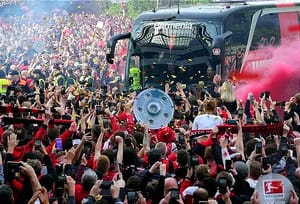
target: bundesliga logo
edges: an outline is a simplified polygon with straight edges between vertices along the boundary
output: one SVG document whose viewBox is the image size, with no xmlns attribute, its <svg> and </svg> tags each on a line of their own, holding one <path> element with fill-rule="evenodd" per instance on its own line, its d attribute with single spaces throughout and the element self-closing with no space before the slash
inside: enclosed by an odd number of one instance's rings
<svg viewBox="0 0 300 204">
<path fill-rule="evenodd" d="M 281 180 L 265 180 L 263 183 L 264 188 L 264 192 L 265 198 L 272 198 L 276 197 L 276 198 L 280 197 L 280 198 L 284 197 L 284 190 L 283 181 Z"/>
</svg>

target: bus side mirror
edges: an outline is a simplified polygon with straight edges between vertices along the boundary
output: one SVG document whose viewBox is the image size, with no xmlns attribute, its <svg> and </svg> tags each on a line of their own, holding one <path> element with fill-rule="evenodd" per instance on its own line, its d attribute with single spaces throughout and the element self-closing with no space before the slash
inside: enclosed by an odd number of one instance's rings
<svg viewBox="0 0 300 204">
<path fill-rule="evenodd" d="M 232 34 L 232 32 L 231 31 L 227 31 L 221 35 L 216 36 L 213 40 L 212 53 L 212 58 L 213 64 L 221 64 L 222 58 L 223 55 L 224 57 L 225 47 L 225 42 Z"/>
<path fill-rule="evenodd" d="M 106 59 L 109 64 L 113 64 L 114 63 L 115 49 L 116 45 L 119 40 L 127 39 L 131 37 L 131 33 L 129 32 L 130 33 L 121 34 L 114 36 L 107 42 L 107 46 L 108 50 L 106 55 Z"/>
<path fill-rule="evenodd" d="M 107 48 L 108 50 L 106 56 L 106 60 L 109 64 L 113 64 L 114 62 L 114 47 L 112 52 L 113 42 L 111 38 L 107 43 Z"/>
</svg>

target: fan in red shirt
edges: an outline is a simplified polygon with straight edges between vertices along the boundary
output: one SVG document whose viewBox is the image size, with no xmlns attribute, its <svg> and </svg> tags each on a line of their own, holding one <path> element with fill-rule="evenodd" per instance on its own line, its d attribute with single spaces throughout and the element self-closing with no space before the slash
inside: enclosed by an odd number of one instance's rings
<svg viewBox="0 0 300 204">
<path fill-rule="evenodd" d="M 14 130 L 14 132 L 13 131 L 11 130 L 6 130 L 2 135 L 2 137 L 4 148 L 8 149 L 9 147 L 8 146 L 7 141 L 11 134 L 16 134 L 14 133 L 15 131 L 17 134 L 17 146 L 10 152 L 7 150 L 8 154 L 9 153 L 12 153 L 13 159 L 16 161 L 21 161 L 24 154 L 28 152 L 32 152 L 34 144 L 34 140 L 37 139 L 43 140 L 46 135 L 47 126 L 45 125 L 46 121 L 38 130 L 35 134 L 34 137 L 27 142 L 26 140 L 25 142 L 25 129 L 24 129 L 20 127 L 19 128 Z M 21 141 L 21 145 L 20 143 L 19 141 Z"/>
<path fill-rule="evenodd" d="M 81 183 L 77 183 L 75 187 L 75 194 L 76 204 L 80 204 L 84 198 L 86 198 L 89 194 L 91 189 L 96 182 L 97 180 L 97 176 L 96 172 L 91 169 L 86 169 L 81 178 Z"/>
<path fill-rule="evenodd" d="M 176 161 L 169 160 L 167 156 L 167 151 L 168 151 L 166 143 L 160 142 L 158 142 L 155 146 L 156 149 L 160 150 L 160 151 L 162 155 L 162 161 L 165 165 L 166 163 L 166 168 L 167 172 L 171 173 L 175 172 L 173 171 L 178 168 L 178 165 Z"/>
</svg>

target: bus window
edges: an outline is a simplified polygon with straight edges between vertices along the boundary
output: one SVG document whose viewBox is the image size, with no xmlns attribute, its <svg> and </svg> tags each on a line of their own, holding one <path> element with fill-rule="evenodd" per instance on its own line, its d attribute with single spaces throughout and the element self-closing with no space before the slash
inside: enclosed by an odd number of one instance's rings
<svg viewBox="0 0 300 204">
<path fill-rule="evenodd" d="M 260 47 L 265 46 L 277 46 L 293 40 L 299 40 L 299 32 L 290 32 L 290 26 L 295 26 L 299 25 L 300 21 L 299 16 L 299 12 L 288 12 L 286 13 L 281 13 L 271 14 L 265 15 L 259 18 L 257 24 L 250 49 L 250 50 L 254 50 Z"/>
<path fill-rule="evenodd" d="M 298 20 L 299 24 L 300 22 L 300 12 L 297 12 Z M 298 31 L 299 33 L 299 30 Z M 300 36 L 300 33 L 299 34 Z"/>
<path fill-rule="evenodd" d="M 240 12 L 234 13 L 227 18 L 225 24 L 224 29 L 226 33 L 226 31 L 230 31 L 232 32 L 231 41 L 230 41 L 232 46 L 238 45 L 242 45 L 241 44 L 246 46 L 248 38 L 249 30 L 251 23 L 251 16 L 254 12 L 255 11 L 251 11 L 241 10 Z"/>
<path fill-rule="evenodd" d="M 188 86 L 188 85 L 193 84 L 197 84 L 201 81 L 205 82 L 206 80 L 207 69 L 210 65 L 211 64 L 207 63 L 204 62 L 196 65 L 187 66 L 183 65 L 178 65 L 171 63 L 165 65 L 153 64 L 149 66 L 144 67 L 142 70 L 142 76 L 144 76 L 144 87 L 164 88 L 165 83 L 168 83 L 172 86 L 170 87 L 175 86 L 176 83 L 179 82 Z"/>
<path fill-rule="evenodd" d="M 231 37 L 225 41 L 225 51 L 223 71 L 222 76 L 226 78 L 229 73 L 235 70 L 239 70 L 242 65 L 242 61 L 244 56 L 251 24 L 252 15 L 255 13 L 256 9 L 243 9 L 238 12 L 234 12 L 234 13 L 227 17 L 224 26 L 224 31 L 231 31 L 232 33 Z"/>
<path fill-rule="evenodd" d="M 259 19 L 257 23 L 253 38 L 252 43 L 250 50 L 254 50 L 257 49 L 262 46 L 277 45 L 281 44 L 280 43 L 280 29 L 279 18 L 278 14 L 273 14 L 269 15 L 265 15 L 260 18 Z"/>
<path fill-rule="evenodd" d="M 132 38 L 129 42 L 128 56 L 131 58 L 138 58 L 139 66 L 134 65 L 134 60 L 129 64 L 127 72 L 130 73 L 130 70 L 134 67 L 140 69 L 140 88 L 152 87 L 159 88 L 163 88 L 165 83 L 167 82 L 174 85 L 178 82 L 188 85 L 192 83 L 198 83 L 201 79 L 201 74 L 206 73 L 207 64 L 211 64 L 210 58 L 211 55 L 210 50 L 213 38 L 211 35 L 215 36 L 220 28 L 216 22 L 212 21 L 205 23 L 200 23 L 196 21 L 176 21 L 174 22 L 145 22 L 133 29 Z M 133 77 L 129 73 L 130 83 L 128 84 L 133 84 Z M 138 86 L 136 85 L 130 89 L 134 89 Z"/>
<path fill-rule="evenodd" d="M 277 13 L 267 14 L 262 16 L 258 19 L 249 51 L 247 58 L 247 63 L 243 69 L 253 70 L 257 70 L 264 66 L 268 66 L 272 57 L 272 54 L 269 49 L 263 49 L 271 46 L 279 46 L 282 44 L 288 43 L 293 40 L 299 39 L 299 32 L 290 32 L 289 30 L 290 26 L 299 25 L 299 12 L 287 12 L 285 13 Z"/>
</svg>

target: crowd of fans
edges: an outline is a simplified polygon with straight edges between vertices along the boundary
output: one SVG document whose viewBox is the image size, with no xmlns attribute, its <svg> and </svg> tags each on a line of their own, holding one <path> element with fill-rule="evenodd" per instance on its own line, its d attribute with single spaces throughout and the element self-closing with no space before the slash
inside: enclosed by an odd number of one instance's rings
<svg viewBox="0 0 300 204">
<path fill-rule="evenodd" d="M 295 188 L 287 194 L 288 203 L 299 203 L 299 193 L 300 161 L 297 156 L 300 151 L 299 129 L 300 121 L 300 94 L 291 97 L 289 101 L 277 103 L 273 101 L 269 92 L 265 90 L 257 99 L 250 92 L 246 101 L 241 101 L 235 94 L 233 81 L 229 79 L 223 82 L 218 75 L 211 72 L 207 75 L 203 87 L 198 84 L 185 88 L 178 82 L 175 93 L 169 93 L 170 87 L 166 83 L 165 92 L 171 95 L 175 105 L 174 117 L 168 126 L 155 130 L 149 130 L 146 124 L 136 124 L 132 108 L 137 92 L 123 92 L 120 86 L 126 50 L 126 44 L 118 45 L 116 66 L 108 66 L 105 62 L 105 52 L 106 40 L 114 34 L 130 30 L 131 21 L 124 17 L 104 17 L 88 13 L 68 14 L 60 11 L 53 13 L 39 22 L 31 20 L 30 16 L 15 16 L 1 21 L 0 35 L 1 93 L 0 201 L 4 203 L 173 203 L 261 203 L 262 198 L 256 188 L 257 183 L 264 175 L 273 173 L 285 175 Z M 280 107 L 284 110 L 282 117 L 277 112 Z M 208 91 L 202 88 L 209 87 Z"/>
<path fill-rule="evenodd" d="M 115 65 L 107 65 L 105 58 L 107 40 L 115 34 L 130 31 L 131 20 L 123 16 L 117 17 L 104 17 L 100 15 L 90 14 L 84 12 L 72 14 L 68 14 L 67 10 L 59 10 L 37 19 L 29 14 L 20 16 L 11 16 L 8 18 L 1 17 L 0 22 L 0 58 L 1 68 L 7 76 L 13 70 L 18 70 L 32 93 L 34 91 L 35 85 L 39 79 L 46 81 L 55 83 L 61 86 L 67 86 L 74 83 L 76 80 L 83 84 L 88 83 L 88 87 L 92 90 L 103 85 L 113 85 L 122 80 L 122 74 L 124 74 L 124 57 L 126 53 L 126 43 L 118 44 L 116 54 Z"/>
</svg>

